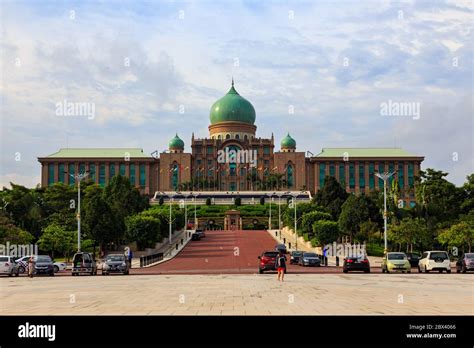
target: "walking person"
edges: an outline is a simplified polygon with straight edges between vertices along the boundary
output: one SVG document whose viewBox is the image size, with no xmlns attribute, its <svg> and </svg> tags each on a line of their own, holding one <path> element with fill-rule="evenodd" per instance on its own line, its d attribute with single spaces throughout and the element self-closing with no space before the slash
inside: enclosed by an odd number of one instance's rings
<svg viewBox="0 0 474 348">
<path fill-rule="evenodd" d="M 34 256 L 30 256 L 30 257 L 28 261 L 28 277 L 33 278 L 35 265 L 35 261 Z"/>
<path fill-rule="evenodd" d="M 129 263 L 129 267 L 130 269 L 132 268 L 132 264 L 133 254 L 131 249 L 129 249 L 128 259 Z"/>
<path fill-rule="evenodd" d="M 281 252 L 280 251 L 277 257 L 277 265 L 278 281 L 284 281 L 284 276 L 286 269 L 286 256 Z"/>
</svg>

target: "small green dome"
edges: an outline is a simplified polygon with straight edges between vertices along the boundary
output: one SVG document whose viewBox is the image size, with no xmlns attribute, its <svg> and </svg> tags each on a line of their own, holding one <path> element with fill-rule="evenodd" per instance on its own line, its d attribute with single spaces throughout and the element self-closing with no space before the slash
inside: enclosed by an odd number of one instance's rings
<svg viewBox="0 0 474 348">
<path fill-rule="evenodd" d="M 296 141 L 291 137 L 289 133 L 284 137 L 281 142 L 281 148 L 296 148 Z"/>
<path fill-rule="evenodd" d="M 183 140 L 179 138 L 177 134 L 176 133 L 175 137 L 170 140 L 169 144 L 169 148 L 180 149 L 184 149 L 184 144 Z"/>
<path fill-rule="evenodd" d="M 254 125 L 256 117 L 255 109 L 251 103 L 240 95 L 234 88 L 234 83 L 232 80 L 232 85 L 229 91 L 212 105 L 210 112 L 210 118 L 211 124 L 216 124 L 222 122 L 235 121 Z"/>
</svg>

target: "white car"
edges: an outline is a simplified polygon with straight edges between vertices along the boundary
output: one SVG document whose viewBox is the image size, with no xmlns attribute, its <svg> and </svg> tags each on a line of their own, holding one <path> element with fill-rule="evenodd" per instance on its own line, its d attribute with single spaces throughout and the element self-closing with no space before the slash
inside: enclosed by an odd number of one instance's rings
<svg viewBox="0 0 474 348">
<path fill-rule="evenodd" d="M 18 266 L 15 262 L 14 258 L 10 256 L 8 256 L 0 255 L 0 274 L 8 274 L 6 275 L 10 276 L 14 275 L 17 276 L 19 275 L 19 271 Z"/>
<path fill-rule="evenodd" d="M 65 270 L 67 265 L 66 264 L 65 262 L 55 262 L 53 263 L 54 271 L 56 274 L 57 272 Z"/>
<path fill-rule="evenodd" d="M 418 266 L 418 271 L 428 273 L 431 271 L 439 271 L 439 273 L 446 271 L 447 273 L 451 273 L 451 268 L 449 256 L 446 251 L 428 251 L 423 253 L 422 257 L 419 261 Z"/>
</svg>

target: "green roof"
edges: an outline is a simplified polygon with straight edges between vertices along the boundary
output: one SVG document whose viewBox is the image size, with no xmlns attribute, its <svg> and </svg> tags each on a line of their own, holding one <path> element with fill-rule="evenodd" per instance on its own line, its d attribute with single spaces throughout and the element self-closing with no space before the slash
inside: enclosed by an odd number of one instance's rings
<svg viewBox="0 0 474 348">
<path fill-rule="evenodd" d="M 184 143 L 182 139 L 181 140 L 177 134 L 176 133 L 175 137 L 170 140 L 169 144 L 169 148 L 171 149 L 175 148 L 180 149 L 184 149 Z"/>
<path fill-rule="evenodd" d="M 323 148 L 321 152 L 314 157 L 342 157 L 346 156 L 353 157 L 420 157 L 420 156 L 410 153 L 405 150 L 401 148 Z"/>
<path fill-rule="evenodd" d="M 210 113 L 210 118 L 211 124 L 213 124 L 232 121 L 245 123 L 253 125 L 256 118 L 255 110 L 252 104 L 244 98 L 235 90 L 233 80 L 232 85 L 228 93 L 214 103 L 211 108 Z"/>
<path fill-rule="evenodd" d="M 89 158 L 123 158 L 127 156 L 131 158 L 151 158 L 152 156 L 143 152 L 143 149 L 139 148 L 61 148 L 59 151 L 46 157 L 49 158 L 82 158 L 80 157 Z"/>
<path fill-rule="evenodd" d="M 281 143 L 281 147 L 284 148 L 296 148 L 296 141 L 291 137 L 289 133 L 282 139 Z"/>
</svg>

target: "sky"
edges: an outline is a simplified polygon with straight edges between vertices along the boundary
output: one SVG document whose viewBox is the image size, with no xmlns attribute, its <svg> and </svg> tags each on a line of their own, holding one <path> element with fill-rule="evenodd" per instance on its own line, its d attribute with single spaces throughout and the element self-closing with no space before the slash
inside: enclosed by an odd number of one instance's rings
<svg viewBox="0 0 474 348">
<path fill-rule="evenodd" d="M 192 134 L 201 139 L 208 136 L 210 106 L 228 91 L 233 76 L 237 91 L 254 105 L 256 112 L 257 137 L 269 138 L 274 133 L 277 151 L 281 140 L 288 131 L 297 143 L 297 150 L 317 154 L 325 147 L 401 147 L 417 155 L 426 156 L 421 168 L 435 168 L 449 173 L 448 179 L 459 187 L 474 170 L 473 118 L 474 66 L 474 6 L 472 1 L 188 1 L 0 1 L 0 104 L 1 128 L 0 187 L 9 186 L 9 181 L 34 188 L 40 181 L 40 164 L 36 159 L 56 152 L 63 147 L 140 147 L 147 153 L 167 149 L 169 140 L 177 133 L 185 141 L 185 149 L 189 151 Z M 57 105 L 65 102 L 94 105 L 94 116 L 58 114 Z M 412 105 L 419 109 L 419 114 L 383 114 L 380 105 L 393 105 Z"/>
</svg>

